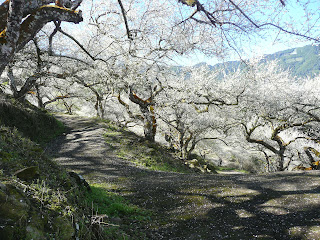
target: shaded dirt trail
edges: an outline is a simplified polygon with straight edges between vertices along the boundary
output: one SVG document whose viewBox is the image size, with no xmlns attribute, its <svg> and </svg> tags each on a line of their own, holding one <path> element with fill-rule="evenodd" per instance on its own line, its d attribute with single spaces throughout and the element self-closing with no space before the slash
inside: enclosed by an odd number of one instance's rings
<svg viewBox="0 0 320 240">
<path fill-rule="evenodd" d="M 55 159 L 60 164 L 71 170 L 78 172 L 91 182 L 104 182 L 117 186 L 113 189 L 138 206 L 154 212 L 152 221 L 145 229 L 150 239 L 234 239 L 320 239 L 320 171 L 278 173 L 261 175 L 228 175 L 218 174 L 214 175 L 184 174 L 151 171 L 136 166 L 115 156 L 112 149 L 106 142 L 103 135 L 106 131 L 103 123 L 99 123 L 92 119 L 67 116 L 58 116 L 58 119 L 65 123 L 70 129 L 69 133 L 60 137 L 50 144 L 47 150 Z M 116 137 L 124 137 L 120 135 Z"/>
</svg>

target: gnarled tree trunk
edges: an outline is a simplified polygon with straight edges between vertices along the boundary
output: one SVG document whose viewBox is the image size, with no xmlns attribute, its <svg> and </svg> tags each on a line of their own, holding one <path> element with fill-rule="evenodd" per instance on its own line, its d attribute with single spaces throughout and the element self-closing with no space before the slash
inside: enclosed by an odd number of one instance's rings
<svg viewBox="0 0 320 240">
<path fill-rule="evenodd" d="M 64 21 L 78 23 L 83 20 L 81 12 L 80 12 L 62 7 L 50 5 L 45 5 L 55 1 L 51 0 L 29 0 L 27 3 L 22 0 L 8 0 L 0 5 L 0 76 L 5 68 L 12 59 L 16 52 L 22 49 L 29 41 L 33 39 L 38 32 L 50 21 Z M 80 0 L 76 1 L 80 3 Z"/>
<path fill-rule="evenodd" d="M 156 132 L 157 126 L 154 110 L 154 105 L 151 97 L 145 100 L 144 100 L 139 97 L 130 89 L 129 98 L 131 101 L 139 105 L 140 111 L 142 112 L 144 125 L 144 135 L 146 139 L 153 142 L 155 139 Z"/>
</svg>

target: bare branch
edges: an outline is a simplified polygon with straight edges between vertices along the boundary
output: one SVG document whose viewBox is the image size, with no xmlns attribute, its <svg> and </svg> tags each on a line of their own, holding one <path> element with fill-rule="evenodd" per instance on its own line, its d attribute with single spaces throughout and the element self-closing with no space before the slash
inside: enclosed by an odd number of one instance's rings
<svg viewBox="0 0 320 240">
<path fill-rule="evenodd" d="M 199 139 L 195 142 L 198 143 L 201 141 L 208 140 L 217 140 L 223 142 L 227 147 L 228 145 L 228 143 L 222 139 L 217 137 L 207 137 Z"/>
<path fill-rule="evenodd" d="M 260 28 L 266 26 L 272 26 L 282 31 L 283 32 L 287 33 L 291 35 L 293 35 L 304 38 L 308 40 L 311 40 L 316 42 L 320 42 L 320 39 L 319 38 L 315 38 L 302 34 L 290 31 L 283 28 L 279 26 L 272 23 L 267 23 L 259 25 L 258 24 L 258 28 Z"/>
<path fill-rule="evenodd" d="M 45 107 L 47 105 L 57 101 L 60 100 L 67 98 L 71 98 L 70 97 L 69 95 L 64 95 L 66 96 L 58 96 L 50 100 L 43 103 L 43 107 Z"/>
<path fill-rule="evenodd" d="M 120 104 L 125 107 L 126 110 L 130 118 L 142 121 L 144 121 L 144 117 L 142 115 L 136 114 L 138 115 L 133 114 L 131 110 L 130 111 L 130 106 L 121 99 L 121 96 L 119 92 L 116 96 Z"/>
<path fill-rule="evenodd" d="M 186 19 L 180 22 L 181 23 L 182 23 L 190 19 L 202 24 L 212 24 L 215 28 L 217 23 L 221 26 L 225 24 L 229 24 L 235 26 L 243 31 L 245 30 L 236 24 L 231 22 L 226 22 L 220 21 L 215 17 L 214 16 L 215 11 L 212 13 L 208 12 L 205 8 L 200 2 L 196 0 L 197 10 Z M 235 8 L 237 10 L 251 23 L 254 27 L 259 29 L 266 26 L 271 26 L 276 28 L 283 32 L 287 33 L 288 34 L 293 35 L 317 42 L 320 42 L 320 39 L 309 36 L 305 34 L 298 33 L 296 32 L 290 31 L 282 27 L 275 24 L 271 23 L 258 24 L 252 19 L 232 0 L 228 0 Z M 208 22 L 206 21 L 200 20 L 194 17 L 196 13 L 202 11 L 206 16 L 208 20 Z M 284 0 L 279 0 L 283 7 L 284 6 L 286 5 Z M 232 11 L 231 9 L 227 9 L 228 11 Z"/>
<path fill-rule="evenodd" d="M 86 54 L 94 61 L 101 61 L 107 63 L 108 63 L 108 61 L 104 59 L 100 58 L 98 58 L 92 55 L 78 40 L 71 35 L 67 33 L 64 31 L 59 27 L 58 30 L 60 32 L 69 38 L 77 44 L 85 53 Z M 83 61 L 82 59 L 81 61 Z"/>
<path fill-rule="evenodd" d="M 239 8 L 239 6 L 235 4 L 232 0 L 229 0 L 230 3 L 239 11 L 240 11 L 243 16 L 248 19 L 248 21 L 252 24 L 257 28 L 259 28 L 259 27 L 250 17 L 246 15 L 244 11 L 241 10 L 241 8 Z"/>
<path fill-rule="evenodd" d="M 121 0 L 118 0 L 119 5 L 121 9 L 122 14 L 124 21 L 127 35 L 129 40 L 133 40 L 129 27 L 126 15 L 126 13 Z"/>
</svg>

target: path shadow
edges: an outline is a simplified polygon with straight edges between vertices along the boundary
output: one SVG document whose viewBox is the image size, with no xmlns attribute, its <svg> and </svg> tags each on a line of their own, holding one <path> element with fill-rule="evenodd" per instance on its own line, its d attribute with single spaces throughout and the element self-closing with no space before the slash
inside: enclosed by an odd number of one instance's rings
<svg viewBox="0 0 320 240">
<path fill-rule="evenodd" d="M 206 176 L 184 175 L 173 177 L 171 183 L 160 180 L 155 180 L 149 185 L 147 180 L 133 181 L 130 187 L 132 194 L 127 198 L 133 200 L 137 204 L 153 210 L 156 214 L 155 219 L 157 223 L 152 229 L 149 236 L 152 239 L 280 239 L 320 239 L 320 179 L 318 173 L 294 173 L 290 174 L 251 175 L 249 181 L 246 176 Z M 143 184 L 144 188 L 138 185 Z"/>
<path fill-rule="evenodd" d="M 51 144 L 47 152 L 54 156 L 59 164 L 71 170 L 76 171 L 93 180 L 103 182 L 111 182 L 122 187 L 116 190 L 133 203 L 154 213 L 150 224 L 144 227 L 150 239 L 246 239 L 294 239 L 298 240 L 307 239 L 320 239 L 320 175 L 319 171 L 268 174 L 260 175 L 207 175 L 158 172 L 146 170 L 112 155 L 112 150 L 103 137 L 103 129 L 101 125 L 84 120 L 77 128 L 71 128 L 67 135 L 59 137 Z"/>
<path fill-rule="evenodd" d="M 130 177 L 136 175 L 144 175 L 150 173 L 156 174 L 155 172 L 138 166 L 130 162 L 121 159 L 114 154 L 114 147 L 108 144 L 103 136 L 105 131 L 104 130 L 105 125 L 95 119 L 91 120 L 86 118 L 67 116 L 58 116 L 58 119 L 66 123 L 68 129 L 64 135 L 58 137 L 47 145 L 46 153 L 50 156 L 54 158 L 56 162 L 70 170 L 75 171 L 83 175 L 96 180 L 99 179 L 102 181 L 112 181 L 115 179 Z"/>
</svg>

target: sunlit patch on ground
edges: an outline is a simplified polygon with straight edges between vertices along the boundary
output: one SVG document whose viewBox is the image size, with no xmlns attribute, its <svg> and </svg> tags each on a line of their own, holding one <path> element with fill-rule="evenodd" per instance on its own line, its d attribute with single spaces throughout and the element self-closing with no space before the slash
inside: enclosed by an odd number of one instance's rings
<svg viewBox="0 0 320 240">
<path fill-rule="evenodd" d="M 289 229 L 288 232 L 290 236 L 299 238 L 300 239 L 316 240 L 320 239 L 320 226 L 296 226 Z"/>
<path fill-rule="evenodd" d="M 261 210 L 267 213 L 270 213 L 276 215 L 285 215 L 289 213 L 290 212 L 286 209 L 282 207 L 268 206 L 261 208 Z"/>
<path fill-rule="evenodd" d="M 191 195 L 189 196 L 179 196 L 180 200 L 179 202 L 181 205 L 172 211 L 168 213 L 171 217 L 172 215 L 172 220 L 186 220 L 195 218 L 198 219 L 202 219 L 207 218 L 206 215 L 207 215 L 209 210 L 215 206 L 209 200 L 202 196 Z"/>
<path fill-rule="evenodd" d="M 253 197 L 260 194 L 259 193 L 259 192 L 255 190 L 242 188 L 234 188 L 236 189 L 230 188 L 225 188 L 225 189 L 216 195 L 219 197 L 225 198 L 224 199 L 234 203 L 238 203 L 248 201 Z"/>
<path fill-rule="evenodd" d="M 235 211 L 240 218 L 247 218 L 254 217 L 255 215 L 251 213 L 244 209 L 236 209 Z"/>
<path fill-rule="evenodd" d="M 305 193 L 303 194 L 299 194 L 285 195 L 279 198 L 275 198 L 268 201 L 261 205 L 263 211 L 280 214 L 286 214 L 290 212 L 300 210 L 300 211 L 319 206 L 320 200 L 320 195 L 315 193 Z"/>
</svg>

